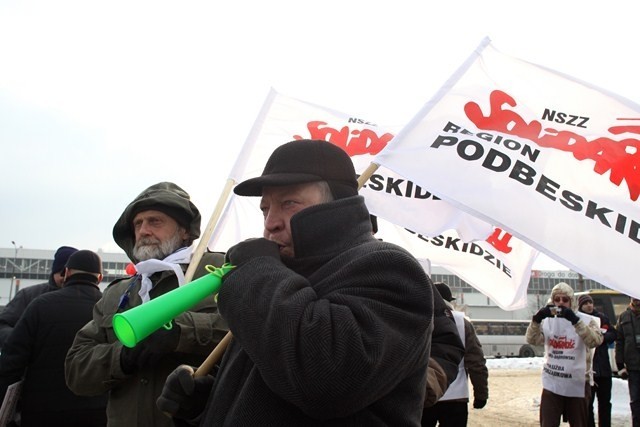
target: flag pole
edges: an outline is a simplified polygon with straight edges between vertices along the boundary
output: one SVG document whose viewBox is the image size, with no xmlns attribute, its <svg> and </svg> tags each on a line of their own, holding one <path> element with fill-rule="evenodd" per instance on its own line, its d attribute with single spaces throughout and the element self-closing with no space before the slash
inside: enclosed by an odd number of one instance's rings
<svg viewBox="0 0 640 427">
<path fill-rule="evenodd" d="M 373 162 L 372 162 L 359 177 L 358 180 L 358 190 L 362 188 L 364 184 L 365 183 L 366 183 L 373 174 L 379 167 L 380 165 Z"/>
<path fill-rule="evenodd" d="M 206 227 L 195 250 L 191 261 L 185 275 L 185 282 L 190 282 L 208 246 L 209 241 L 217 223 L 220 217 L 225 204 L 232 189 L 235 184 L 235 180 L 229 178 L 224 187 L 218 202 Z M 194 377 L 198 377 L 203 376 L 209 373 L 222 356 L 232 336 L 230 330 L 217 345 L 201 365 L 197 369 L 194 374 Z"/>
<path fill-rule="evenodd" d="M 185 284 L 191 281 L 200 262 L 207 248 L 216 225 L 222 213 L 224 206 L 235 183 L 234 179 L 228 179 L 224 187 L 214 210 L 194 252 L 190 263 L 185 274 Z"/>
</svg>

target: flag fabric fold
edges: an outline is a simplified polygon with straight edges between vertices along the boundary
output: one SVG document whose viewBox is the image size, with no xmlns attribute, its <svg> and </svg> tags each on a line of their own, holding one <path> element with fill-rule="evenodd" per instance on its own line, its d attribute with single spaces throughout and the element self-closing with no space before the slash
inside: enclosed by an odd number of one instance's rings
<svg viewBox="0 0 640 427">
<path fill-rule="evenodd" d="M 640 296 L 634 283 L 639 269 L 632 260 L 640 254 L 640 210 L 637 203 L 640 193 L 640 107 L 629 100 L 569 76 L 501 53 L 486 39 L 442 88 L 372 161 L 419 185 L 426 186 L 438 196 L 460 209 L 499 227 L 572 269 L 611 288 L 630 295 Z"/>
<path fill-rule="evenodd" d="M 494 300 L 499 307 L 509 310 L 526 307 L 526 293 L 531 265 L 538 252 L 523 243 L 514 245 L 518 239 L 505 243 L 505 238 L 486 241 L 497 232 L 492 224 L 477 218 L 436 197 L 425 185 L 419 185 L 382 166 L 376 170 L 360 191 L 372 213 L 394 225 L 378 233 L 378 237 L 401 245 L 419 258 L 428 258 L 433 265 L 442 265 Z M 230 178 L 237 182 L 260 175 L 271 152 L 280 145 L 295 139 L 322 139 L 333 143 L 345 150 L 351 157 L 357 172 L 365 170 L 376 154 L 383 150 L 394 137 L 396 129 L 386 128 L 357 117 L 285 96 L 271 90 L 233 169 Z M 231 196 L 209 242 L 209 247 L 215 250 L 224 250 L 241 240 L 262 235 L 261 213 L 258 207 L 259 198 Z"/>
</svg>

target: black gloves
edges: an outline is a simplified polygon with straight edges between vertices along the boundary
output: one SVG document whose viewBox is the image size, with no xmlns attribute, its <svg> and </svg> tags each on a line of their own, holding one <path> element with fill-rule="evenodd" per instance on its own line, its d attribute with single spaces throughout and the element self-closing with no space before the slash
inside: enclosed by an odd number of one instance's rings
<svg viewBox="0 0 640 427">
<path fill-rule="evenodd" d="M 568 320 L 574 325 L 580 320 L 579 318 L 571 308 L 566 307 L 562 307 L 562 317 L 563 317 Z"/>
<path fill-rule="evenodd" d="M 280 261 L 280 255 L 279 248 L 277 244 L 264 238 L 254 238 L 252 239 L 248 239 L 233 246 L 226 252 L 225 261 L 237 267 L 248 261 L 252 258 L 264 256 L 272 257 Z"/>
<path fill-rule="evenodd" d="M 478 399 L 474 399 L 473 406 L 476 409 L 480 409 L 484 408 L 487 402 L 487 400 Z"/>
<path fill-rule="evenodd" d="M 542 308 L 533 316 L 532 320 L 537 323 L 541 323 L 544 318 L 551 317 L 551 313 L 550 306 L 546 306 Z"/>
<path fill-rule="evenodd" d="M 180 335 L 180 328 L 174 320 L 171 330 L 163 327 L 158 330 L 132 348 L 126 347 L 121 348 L 120 361 L 122 371 L 126 374 L 132 374 L 139 368 L 145 366 L 152 366 L 156 364 L 158 360 L 162 358 L 162 355 L 175 351 L 179 343 Z"/>
<path fill-rule="evenodd" d="M 174 370 L 167 378 L 163 387 L 162 393 L 158 398 L 156 404 L 159 409 L 173 417 L 185 420 L 192 420 L 199 416 L 204 410 L 208 398 L 214 382 L 214 377 L 210 375 L 194 378 L 194 372 L 192 368 L 186 365 L 181 365 Z"/>
</svg>

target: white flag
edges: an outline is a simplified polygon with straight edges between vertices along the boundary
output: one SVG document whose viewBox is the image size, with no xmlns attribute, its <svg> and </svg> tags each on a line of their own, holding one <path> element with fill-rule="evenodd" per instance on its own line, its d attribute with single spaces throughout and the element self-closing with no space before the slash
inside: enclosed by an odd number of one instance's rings
<svg viewBox="0 0 640 427">
<path fill-rule="evenodd" d="M 384 168 L 379 168 L 360 191 L 372 213 L 401 227 L 387 228 L 379 233 L 377 237 L 399 244 L 420 258 L 429 258 L 432 263 L 444 266 L 490 297 L 503 309 L 516 309 L 526 306 L 526 293 L 531 265 L 538 252 L 523 244 L 511 246 L 505 237 L 493 238 L 492 244 L 484 241 L 495 232 L 493 226 L 470 215 L 435 197 L 426 189 Z M 357 172 L 362 172 L 393 137 L 393 131 L 353 116 L 284 96 L 272 90 L 229 177 L 236 182 L 260 175 L 268 158 L 275 148 L 294 139 L 320 139 L 329 141 L 343 148 L 351 157 Z M 241 240 L 262 235 L 263 230 L 258 197 L 239 197 L 232 194 L 208 245 L 211 249 L 223 251 Z M 446 231 L 447 237 L 442 245 L 438 243 L 441 236 Z M 422 236 L 435 236 L 430 242 Z M 472 245 L 468 243 L 475 239 L 481 240 Z M 412 230 L 411 234 L 402 227 Z"/>
<path fill-rule="evenodd" d="M 565 75 L 500 53 L 485 39 L 476 51 L 441 90 L 375 158 L 373 162 L 387 167 L 418 184 L 427 185 L 433 192 L 461 209 L 495 224 L 519 237 L 564 265 L 609 287 L 630 295 L 640 296 L 636 283 L 639 268 L 634 260 L 640 255 L 640 210 L 637 202 L 640 192 L 640 107 L 625 99 Z"/>
</svg>

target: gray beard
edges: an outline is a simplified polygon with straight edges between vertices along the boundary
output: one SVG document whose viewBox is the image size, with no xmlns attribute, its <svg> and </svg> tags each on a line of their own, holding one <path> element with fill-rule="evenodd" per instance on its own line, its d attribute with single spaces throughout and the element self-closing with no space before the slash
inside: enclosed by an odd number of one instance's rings
<svg viewBox="0 0 640 427">
<path fill-rule="evenodd" d="M 164 241 L 160 241 L 157 239 L 150 237 L 140 239 L 135 245 L 133 249 L 133 255 L 136 260 L 141 261 L 152 259 L 157 259 L 162 260 L 174 252 L 179 248 L 183 246 L 183 243 L 178 232 L 176 232 L 172 237 Z"/>
</svg>

